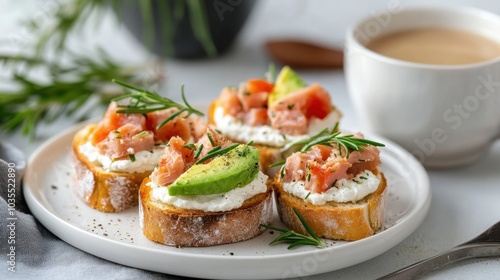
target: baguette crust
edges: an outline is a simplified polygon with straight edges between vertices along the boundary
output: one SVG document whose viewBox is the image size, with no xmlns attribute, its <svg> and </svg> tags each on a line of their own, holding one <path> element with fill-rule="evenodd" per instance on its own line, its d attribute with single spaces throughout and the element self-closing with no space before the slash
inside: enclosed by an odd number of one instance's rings
<svg viewBox="0 0 500 280">
<path fill-rule="evenodd" d="M 199 247 L 238 242 L 255 237 L 265 230 L 259 224 L 270 224 L 272 217 L 272 182 L 268 179 L 267 191 L 246 200 L 241 207 L 226 212 L 210 212 L 177 208 L 175 206 L 156 201 L 152 197 L 152 188 L 147 184 L 151 180 L 146 177 L 140 188 L 139 211 L 141 227 L 144 235 L 150 240 L 167 245 L 181 247 Z"/>
<path fill-rule="evenodd" d="M 324 205 L 314 205 L 301 198 L 296 197 L 284 191 L 283 186 L 283 181 L 276 175 L 273 185 L 278 212 L 281 221 L 291 229 L 302 234 L 307 234 L 302 224 L 293 211 L 294 207 L 304 218 L 310 227 L 318 236 L 329 239 L 346 240 L 350 241 L 357 240 L 373 235 L 378 230 L 382 227 L 384 220 L 386 193 L 386 180 L 382 172 L 380 173 L 381 181 L 377 190 L 360 201 L 353 203 L 343 203 L 329 202 Z"/>
<path fill-rule="evenodd" d="M 139 187 L 144 178 L 150 175 L 151 171 L 137 173 L 111 172 L 107 171 L 101 167 L 95 165 L 88 160 L 86 156 L 80 153 L 79 147 L 87 142 L 90 135 L 95 130 L 96 124 L 90 124 L 77 132 L 73 139 L 73 148 L 75 175 L 74 189 L 80 198 L 91 207 L 103 212 L 117 212 L 125 210 L 138 204 L 138 193 Z"/>
<path fill-rule="evenodd" d="M 257 144 L 252 144 L 258 150 L 259 154 L 259 160 L 260 170 L 265 174 L 269 176 L 269 178 L 274 178 L 276 173 L 279 171 L 280 167 L 270 167 L 270 165 L 281 161 L 284 159 L 279 148 L 273 147 Z"/>
</svg>

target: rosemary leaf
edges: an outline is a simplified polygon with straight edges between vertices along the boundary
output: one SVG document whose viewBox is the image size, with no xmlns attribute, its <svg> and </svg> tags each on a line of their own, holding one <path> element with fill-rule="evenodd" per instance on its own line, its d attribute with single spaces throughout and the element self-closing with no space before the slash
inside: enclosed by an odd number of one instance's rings
<svg viewBox="0 0 500 280">
<path fill-rule="evenodd" d="M 297 210 L 293 208 L 294 213 L 296 214 L 302 224 L 309 235 L 300 234 L 292 230 L 283 229 L 268 225 L 262 224 L 260 225 L 267 229 L 282 232 L 282 234 L 273 240 L 270 245 L 281 242 L 290 244 L 286 249 L 292 249 L 299 246 L 306 245 L 317 246 L 315 247 L 321 248 L 326 247 L 326 243 L 314 233 L 310 227 L 304 219 Z"/>
<path fill-rule="evenodd" d="M 203 162 L 211 158 L 222 155 L 230 151 L 235 148 L 241 144 L 234 144 L 226 148 L 222 149 L 218 146 L 216 146 L 220 148 L 213 152 L 212 153 L 213 149 L 205 156 L 194 163 L 197 164 L 198 164 Z"/>
<path fill-rule="evenodd" d="M 50 123 L 61 117 L 78 116 L 75 121 L 86 118 L 95 107 L 90 105 L 107 105 L 113 97 L 123 93 L 121 89 L 110 82 L 113 77 L 135 82 L 141 80 L 137 74 L 144 68 L 121 65 L 109 58 L 105 53 L 101 52 L 99 60 L 95 58 L 82 55 L 72 54 L 64 64 L 57 61 L 47 61 L 30 55 L 0 55 L 0 62 L 10 67 L 14 73 L 10 79 L 12 86 L 16 87 L 16 91 L 0 90 L 0 130 L 10 132 L 19 129 L 22 135 L 28 136 L 31 141 L 36 137 L 36 128 L 41 123 Z M 31 71 L 45 71 L 49 76 L 42 82 L 31 77 Z M 160 82 L 163 77 L 158 77 L 151 82 Z"/>
<path fill-rule="evenodd" d="M 161 96 L 154 92 L 150 92 L 146 90 L 123 82 L 113 78 L 113 82 L 127 89 L 134 91 L 133 93 L 125 94 L 114 98 L 113 100 L 117 102 L 120 109 L 117 110 L 118 113 L 133 114 L 145 114 L 150 112 L 172 108 L 176 108 L 180 110 L 171 115 L 160 123 L 157 127 L 157 130 L 167 123 L 183 113 L 187 113 L 186 117 L 195 114 L 202 117 L 204 114 L 198 110 L 195 109 L 188 103 L 184 93 L 184 86 L 181 87 L 182 98 L 185 105 L 182 105 L 168 98 Z M 121 100 L 128 100 L 127 104 L 120 103 Z"/>
<path fill-rule="evenodd" d="M 203 149 L 203 148 L 204 147 L 202 143 L 196 150 L 194 154 L 194 157 L 195 159 L 199 157 L 200 154 Z"/>
<path fill-rule="evenodd" d="M 274 167 L 284 165 L 286 162 L 286 160 L 282 160 L 282 161 L 277 162 L 269 165 L 269 167 Z"/>
</svg>

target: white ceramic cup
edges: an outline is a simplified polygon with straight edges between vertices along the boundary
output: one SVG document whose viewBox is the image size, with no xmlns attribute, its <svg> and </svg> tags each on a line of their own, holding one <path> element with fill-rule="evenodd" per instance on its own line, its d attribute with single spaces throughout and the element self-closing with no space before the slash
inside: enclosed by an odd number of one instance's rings
<svg viewBox="0 0 500 280">
<path fill-rule="evenodd" d="M 489 12 L 467 7 L 418 7 L 413 8 L 388 10 L 363 19 L 347 30 L 345 56 L 345 72 L 348 89 L 353 103 L 361 120 L 368 129 L 393 140 L 408 150 L 427 167 L 452 167 L 472 162 L 483 154 L 500 133 L 500 57 L 480 63 L 447 66 L 415 63 L 395 59 L 384 56 L 367 49 L 365 45 L 370 39 L 388 33 L 409 29 L 431 27 L 440 27 L 466 30 L 483 35 L 500 43 L 500 16 Z"/>
</svg>

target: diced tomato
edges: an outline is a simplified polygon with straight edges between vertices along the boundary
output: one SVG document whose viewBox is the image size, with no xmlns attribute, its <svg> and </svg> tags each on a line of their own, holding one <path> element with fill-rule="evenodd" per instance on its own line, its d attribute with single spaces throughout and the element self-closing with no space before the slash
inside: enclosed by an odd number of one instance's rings
<svg viewBox="0 0 500 280">
<path fill-rule="evenodd" d="M 266 93 L 270 93 L 273 89 L 274 88 L 274 84 L 262 79 L 252 79 L 247 81 L 246 86 L 246 91 L 250 94 Z"/>
</svg>

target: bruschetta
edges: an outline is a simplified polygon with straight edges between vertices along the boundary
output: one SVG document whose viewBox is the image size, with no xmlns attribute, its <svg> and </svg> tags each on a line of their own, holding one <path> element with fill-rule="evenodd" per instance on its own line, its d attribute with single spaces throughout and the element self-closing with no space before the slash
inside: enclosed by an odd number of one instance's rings
<svg viewBox="0 0 500 280">
<path fill-rule="evenodd" d="M 208 128 L 206 133 L 195 145 L 188 145 L 179 137 L 171 138 L 164 150 L 161 161 L 149 177 L 144 180 L 140 188 L 139 206 L 140 224 L 143 234 L 150 240 L 167 245 L 181 247 L 195 247 L 210 246 L 247 240 L 258 235 L 264 230 L 260 225 L 271 221 L 273 208 L 271 180 L 259 170 L 258 152 L 254 147 L 244 144 L 234 144 L 216 131 Z"/>
<path fill-rule="evenodd" d="M 294 153 L 287 158 L 281 170 L 274 179 L 273 186 L 279 216 L 283 223 L 293 230 L 300 233 L 306 233 L 305 229 L 295 213 L 294 209 L 300 213 L 315 234 L 328 239 L 345 240 L 358 240 L 372 235 L 382 227 L 384 219 L 387 184 L 384 175 L 380 169 L 380 151 L 378 147 L 384 145 L 364 138 L 362 134 L 344 135 L 339 132 L 330 135 L 326 135 L 311 141 L 312 145 L 305 145 L 302 150 Z"/>
<path fill-rule="evenodd" d="M 197 116 L 189 116 L 185 113 L 178 114 L 179 108 L 172 108 L 140 114 L 134 114 L 120 113 L 120 106 L 115 102 L 111 102 L 102 120 L 96 123 L 90 124 L 77 132 L 72 143 L 74 157 L 75 179 L 74 187 L 78 196 L 91 207 L 104 212 L 118 212 L 138 205 L 138 191 L 143 179 L 150 175 L 156 165 L 160 161 L 165 143 L 174 136 L 179 137 L 185 141 L 190 142 L 197 141 L 207 126 L 206 122 Z M 172 118 L 160 127 L 167 118 Z"/>
<path fill-rule="evenodd" d="M 237 87 L 228 87 L 224 88 L 217 99 L 212 102 L 208 114 L 209 122 L 230 139 L 237 142 L 245 143 L 252 140 L 261 153 L 261 166 L 266 174 L 274 176 L 276 169 L 269 168 L 270 164 L 282 160 L 282 154 L 280 149 L 291 142 L 305 139 L 338 122 L 343 114 L 333 105 L 330 95 L 319 83 L 307 84 L 291 69 L 285 66 L 280 72 L 276 80 L 271 82 L 263 79 L 252 79 L 242 83 Z"/>
</svg>

